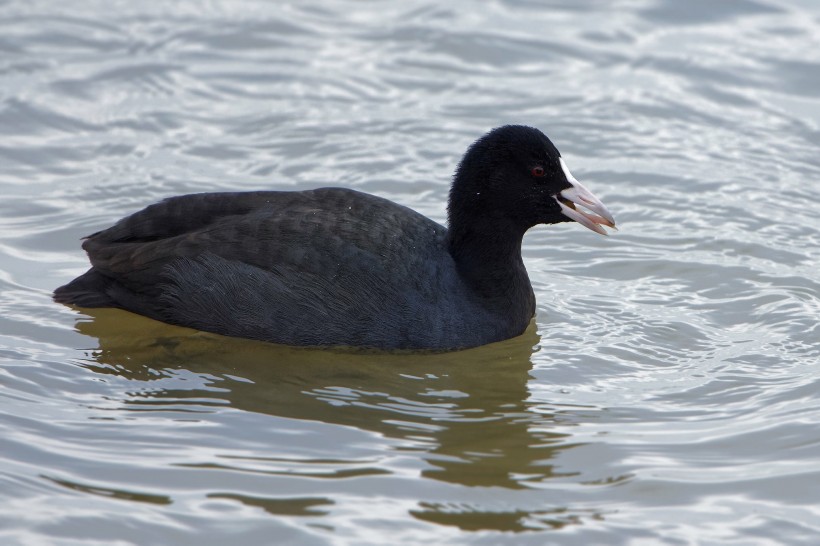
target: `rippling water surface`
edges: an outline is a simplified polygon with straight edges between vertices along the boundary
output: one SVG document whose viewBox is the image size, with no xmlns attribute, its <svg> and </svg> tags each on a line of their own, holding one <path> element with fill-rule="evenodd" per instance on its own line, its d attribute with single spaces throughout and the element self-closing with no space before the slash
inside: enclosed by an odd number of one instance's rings
<svg viewBox="0 0 820 546">
<path fill-rule="evenodd" d="M 820 229 L 820 5 L 808 0 L 646 1 L 344 2 L 47 2 L 0 1 L 0 541 L 4 544 L 564 544 L 816 544 L 820 535 Z M 50 291 L 87 268 L 78 239 L 164 196 L 197 191 L 306 188 L 332 184 L 378 193 L 442 221 L 450 174 L 469 142 L 503 122 L 534 124 L 552 136 L 576 174 L 613 209 L 622 230 L 608 239 L 570 224 L 532 229 L 524 251 L 538 301 L 537 320 L 521 338 L 475 350 L 435 356 L 365 356 L 298 350 L 206 335 L 113 310 L 79 312 L 50 302 Z"/>
</svg>

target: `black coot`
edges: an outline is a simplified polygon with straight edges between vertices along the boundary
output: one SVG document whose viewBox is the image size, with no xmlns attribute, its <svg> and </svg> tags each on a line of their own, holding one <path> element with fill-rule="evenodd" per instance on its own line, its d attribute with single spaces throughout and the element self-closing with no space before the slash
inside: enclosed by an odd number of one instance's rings
<svg viewBox="0 0 820 546">
<path fill-rule="evenodd" d="M 614 227 L 614 219 L 602 203 L 572 176 L 556 148 L 541 131 L 526 126 L 502 126 L 481 137 L 468 150 L 457 169 L 450 192 L 448 207 L 449 229 L 405 207 L 379 197 L 344 188 L 326 188 L 297 192 L 206 193 L 173 197 L 150 206 L 87 238 L 83 244 L 92 264 L 91 270 L 54 292 L 55 301 L 83 307 L 116 307 L 169 323 L 225 335 L 299 346 L 346 346 L 392 350 L 449 350 L 473 347 L 517 336 L 527 328 L 535 309 L 534 295 L 520 254 L 523 235 L 531 226 L 574 220 L 603 235 L 602 225 Z"/>
</svg>

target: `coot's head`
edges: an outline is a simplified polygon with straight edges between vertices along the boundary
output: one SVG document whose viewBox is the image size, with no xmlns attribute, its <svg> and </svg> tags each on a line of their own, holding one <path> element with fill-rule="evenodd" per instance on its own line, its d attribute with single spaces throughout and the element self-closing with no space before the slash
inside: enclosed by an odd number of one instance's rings
<svg viewBox="0 0 820 546">
<path fill-rule="evenodd" d="M 601 225 L 615 227 L 614 218 L 601 201 L 575 179 L 555 146 L 540 130 L 528 126 L 508 125 L 492 130 L 471 145 L 458 167 L 451 190 L 448 211 L 450 228 L 463 229 L 476 222 L 503 228 L 510 226 L 523 231 L 537 224 L 576 221 L 598 233 L 607 234 Z"/>
</svg>

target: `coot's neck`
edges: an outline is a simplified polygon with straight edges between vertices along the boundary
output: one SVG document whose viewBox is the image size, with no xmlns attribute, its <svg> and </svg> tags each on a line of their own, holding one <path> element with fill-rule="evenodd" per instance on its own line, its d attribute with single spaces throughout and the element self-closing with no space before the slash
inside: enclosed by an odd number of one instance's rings
<svg viewBox="0 0 820 546">
<path fill-rule="evenodd" d="M 460 218 L 451 218 L 447 239 L 448 249 L 455 262 L 460 275 L 477 294 L 489 303 L 505 307 L 511 306 L 520 309 L 526 308 L 527 318 L 531 317 L 534 310 L 534 299 L 529 279 L 521 255 L 521 244 L 526 229 L 499 218 L 489 218 L 485 216 L 470 222 L 459 222 Z"/>
<path fill-rule="evenodd" d="M 534 313 L 534 298 L 530 282 L 521 257 L 521 245 L 524 234 L 530 226 L 522 224 L 507 214 L 512 205 L 497 202 L 506 197 L 496 189 L 506 185 L 506 171 L 497 162 L 506 157 L 504 150 L 482 138 L 470 147 L 456 170 L 448 201 L 448 249 L 456 264 L 460 276 L 484 305 L 507 316 L 513 322 L 527 324 Z"/>
</svg>

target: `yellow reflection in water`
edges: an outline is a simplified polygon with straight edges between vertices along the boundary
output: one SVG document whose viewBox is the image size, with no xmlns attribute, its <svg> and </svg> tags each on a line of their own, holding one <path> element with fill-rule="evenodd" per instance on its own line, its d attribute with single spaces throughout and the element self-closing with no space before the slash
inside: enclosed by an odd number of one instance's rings
<svg viewBox="0 0 820 546">
<path fill-rule="evenodd" d="M 210 389 L 195 385 L 188 389 L 145 389 L 143 403 L 202 407 L 203 400 L 220 401 L 242 411 L 349 426 L 395 438 L 407 439 L 411 449 L 428 463 L 422 477 L 453 484 L 520 490 L 558 475 L 549 462 L 560 449 L 569 449 L 564 434 L 545 432 L 554 416 L 530 410 L 527 401 L 533 348 L 539 341 L 534 324 L 519 338 L 466 351 L 438 354 L 380 354 L 295 348 L 226 337 L 173 326 L 115 309 L 82 310 L 90 316 L 77 322 L 79 332 L 99 339 L 99 350 L 92 352 L 94 370 L 148 382 L 167 377 L 169 372 L 183 370 L 216 378 Z M 548 513 L 549 527 L 576 522 L 577 516 L 561 517 L 565 507 L 533 506 L 531 512 L 491 512 L 483 519 L 477 506 L 447 507 L 421 502 L 412 514 L 420 519 L 471 529 L 482 528 L 521 530 L 527 526 L 522 521 Z M 361 469 L 364 474 L 384 473 L 385 469 Z M 309 510 L 303 504 L 292 507 L 295 514 Z M 272 498 L 276 511 L 290 510 Z"/>
</svg>

